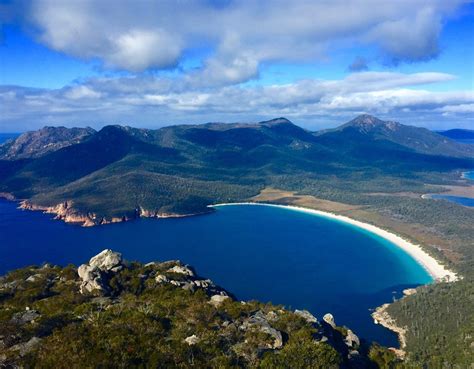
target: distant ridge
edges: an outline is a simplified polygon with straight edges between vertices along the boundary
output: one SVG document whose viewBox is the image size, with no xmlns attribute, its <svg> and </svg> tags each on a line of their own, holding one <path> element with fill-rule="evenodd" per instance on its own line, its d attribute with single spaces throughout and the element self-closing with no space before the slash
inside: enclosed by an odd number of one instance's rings
<svg viewBox="0 0 474 369">
<path fill-rule="evenodd" d="M 442 135 L 424 128 L 406 125 L 393 121 L 384 121 L 371 115 L 363 114 L 337 128 L 316 133 L 317 136 L 344 134 L 346 139 L 351 139 L 351 133 L 353 139 L 385 140 L 422 153 L 434 155 L 444 155 L 462 157 L 470 157 L 474 156 L 474 147 L 458 143 L 451 139 Z"/>
<path fill-rule="evenodd" d="M 438 131 L 439 134 L 452 139 L 457 140 L 474 140 L 474 130 L 462 129 L 449 129 L 451 130 L 442 131 Z"/>
<path fill-rule="evenodd" d="M 200 125 L 171 126 L 153 130 L 111 125 L 97 131 L 81 128 L 47 127 L 35 132 L 30 132 L 0 146 L 0 191 L 28 201 L 27 208 L 59 209 L 64 218 L 85 219 L 89 225 L 120 219 L 132 219 L 139 216 L 163 216 L 201 213 L 209 211 L 207 205 L 220 202 L 242 201 L 256 195 L 264 187 L 304 190 L 304 183 L 326 183 L 334 178 L 350 182 L 352 178 L 364 178 L 371 180 L 393 176 L 409 176 L 413 178 L 422 173 L 440 173 L 474 168 L 474 147 L 458 143 L 448 138 L 423 128 L 413 127 L 390 121 L 384 121 L 369 115 L 362 115 L 335 129 L 316 133 L 305 130 L 283 117 L 257 123 L 211 123 Z"/>
</svg>

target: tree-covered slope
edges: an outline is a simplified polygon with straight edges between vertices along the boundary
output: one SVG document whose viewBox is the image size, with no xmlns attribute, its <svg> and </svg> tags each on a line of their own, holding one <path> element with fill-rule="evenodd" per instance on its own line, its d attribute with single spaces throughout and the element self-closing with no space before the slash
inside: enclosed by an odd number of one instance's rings
<svg viewBox="0 0 474 369">
<path fill-rule="evenodd" d="M 131 218 L 142 208 L 151 214 L 171 213 L 186 214 L 206 211 L 206 204 L 224 201 L 241 201 L 253 196 L 266 186 L 277 186 L 276 178 L 311 178 L 328 183 L 332 181 L 331 177 L 346 178 L 349 182 L 361 174 L 370 179 L 397 177 L 420 177 L 420 173 L 437 173 L 474 167 L 474 159 L 468 150 L 460 157 L 463 146 L 442 137 L 443 142 L 433 143 L 440 135 L 431 136 L 422 130 L 362 116 L 336 130 L 317 134 L 305 130 L 282 118 L 254 124 L 235 124 L 213 123 L 201 125 L 174 126 L 153 130 L 116 126 L 108 126 L 76 143 L 49 152 L 0 160 L 0 192 L 6 192 L 44 207 L 55 206 L 66 201 L 73 202 L 77 210 L 83 213 L 93 213 L 96 219 L 117 217 Z M 395 137 L 403 136 L 406 130 L 419 142 L 423 142 L 423 150 L 413 147 L 412 140 L 405 141 L 374 132 L 389 130 L 393 124 L 399 131 Z M 443 145 L 450 148 L 446 153 L 439 149 Z"/>
</svg>

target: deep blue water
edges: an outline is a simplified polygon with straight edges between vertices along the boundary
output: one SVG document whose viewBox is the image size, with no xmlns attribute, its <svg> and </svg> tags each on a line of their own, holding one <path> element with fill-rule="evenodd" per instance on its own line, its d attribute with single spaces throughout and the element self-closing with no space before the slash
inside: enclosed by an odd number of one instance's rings
<svg viewBox="0 0 474 369">
<path fill-rule="evenodd" d="M 143 219 L 131 222 L 88 228 L 83 228 L 52 220 L 50 216 L 43 213 L 18 210 L 15 203 L 0 200 L 0 273 L 27 265 L 48 262 L 63 265 L 68 263 L 81 264 L 106 247 L 122 252 L 126 259 L 144 261 L 179 259 L 194 266 L 199 274 L 210 278 L 244 300 L 255 299 L 281 304 L 291 308 L 306 308 L 319 317 L 328 312 L 334 314 L 337 324 L 350 326 L 360 336 L 388 345 L 397 345 L 395 335 L 381 327 L 374 325 L 370 316 L 370 309 L 392 300 L 393 296 L 399 296 L 402 289 L 432 281 L 426 271 L 404 252 L 389 242 L 367 232 L 346 224 L 293 210 L 262 206 L 229 206 L 220 208 L 212 214 L 178 219 Z"/>
<path fill-rule="evenodd" d="M 430 194 L 429 197 L 435 199 L 440 199 L 445 200 L 465 206 L 470 207 L 474 207 L 474 199 L 472 198 L 458 196 L 439 194 Z M 463 173 L 463 178 L 474 181 L 474 171 L 468 171 Z"/>
<path fill-rule="evenodd" d="M 17 137 L 21 134 L 17 133 L 0 133 L 0 144 L 1 144 L 6 141 L 10 139 L 12 139 Z"/>
<path fill-rule="evenodd" d="M 434 199 L 440 199 L 445 200 L 469 207 L 474 207 L 474 199 L 472 198 L 457 196 L 448 195 L 436 194 L 431 194 L 430 197 Z"/>
</svg>

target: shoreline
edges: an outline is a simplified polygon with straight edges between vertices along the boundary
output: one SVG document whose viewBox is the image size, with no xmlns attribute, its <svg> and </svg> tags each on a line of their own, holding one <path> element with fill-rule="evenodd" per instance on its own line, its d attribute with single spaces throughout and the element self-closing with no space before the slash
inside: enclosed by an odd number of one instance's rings
<svg viewBox="0 0 474 369">
<path fill-rule="evenodd" d="M 223 206 L 242 205 L 267 206 L 288 209 L 318 216 L 348 224 L 360 228 L 377 235 L 400 248 L 408 254 L 421 266 L 427 271 L 432 278 L 434 283 L 441 282 L 454 282 L 463 277 L 456 274 L 456 273 L 444 267 L 440 262 L 430 255 L 419 246 L 414 244 L 391 232 L 370 224 L 353 219 L 349 217 L 336 214 L 329 212 L 291 205 L 251 202 L 241 202 L 237 203 L 225 203 L 209 205 L 211 208 Z M 380 306 L 376 307 L 371 315 L 374 321 L 374 324 L 378 324 L 398 335 L 400 348 L 388 347 L 398 357 L 403 360 L 405 358 L 406 338 L 407 328 L 398 326 L 394 318 L 386 311 L 392 303 L 385 303 Z M 411 294 L 416 293 L 416 290 L 409 292 Z M 404 291 L 405 296 L 409 294 Z"/>
<path fill-rule="evenodd" d="M 461 173 L 461 178 L 463 179 L 472 180 L 474 180 L 466 175 L 469 173 L 474 173 L 474 171 L 470 170 L 471 171 L 465 171 Z"/>
<path fill-rule="evenodd" d="M 82 213 L 76 210 L 73 206 L 73 201 L 67 201 L 54 206 L 43 206 L 31 203 L 29 200 L 16 199 L 14 196 L 7 193 L 0 193 L 0 199 L 17 203 L 20 210 L 34 211 L 38 211 L 44 214 L 50 214 L 54 215 L 53 220 L 60 220 L 67 224 L 76 225 L 82 227 L 92 227 L 110 224 L 121 223 L 128 222 L 142 218 L 166 219 L 173 218 L 181 218 L 193 216 L 209 214 L 211 211 L 187 214 L 165 213 L 160 213 L 156 211 L 151 211 L 141 208 L 137 209 L 136 216 L 131 217 L 127 216 L 106 218 L 97 216 L 95 213 Z"/>
<path fill-rule="evenodd" d="M 290 205 L 286 205 L 251 202 L 240 202 L 236 203 L 221 203 L 208 206 L 213 208 L 214 207 L 238 205 L 244 205 L 267 206 L 282 208 L 298 211 L 323 217 L 338 221 L 360 228 L 377 235 L 405 251 L 409 255 L 428 272 L 435 282 L 443 281 L 450 282 L 454 282 L 460 278 L 456 273 L 448 269 L 437 260 L 426 252 L 418 245 L 404 239 L 396 234 L 368 223 L 362 222 L 349 217 L 328 212 L 313 209 Z"/>
</svg>

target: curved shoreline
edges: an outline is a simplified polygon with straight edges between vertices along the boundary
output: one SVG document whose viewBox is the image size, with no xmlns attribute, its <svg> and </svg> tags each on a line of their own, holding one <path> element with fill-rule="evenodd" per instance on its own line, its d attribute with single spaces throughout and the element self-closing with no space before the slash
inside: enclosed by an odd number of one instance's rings
<svg viewBox="0 0 474 369">
<path fill-rule="evenodd" d="M 271 204 L 267 203 L 245 202 L 239 202 L 237 203 L 224 203 L 209 205 L 211 208 L 223 206 L 242 205 L 268 206 L 288 209 L 302 212 L 338 221 L 360 228 L 377 235 L 405 251 L 408 254 L 420 265 L 426 270 L 435 281 L 442 281 L 453 282 L 459 279 L 458 275 L 441 264 L 440 262 L 430 255 L 419 246 L 412 243 L 393 233 L 368 223 L 362 222 L 349 217 L 328 212 L 290 205 Z"/>
</svg>

